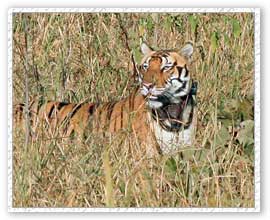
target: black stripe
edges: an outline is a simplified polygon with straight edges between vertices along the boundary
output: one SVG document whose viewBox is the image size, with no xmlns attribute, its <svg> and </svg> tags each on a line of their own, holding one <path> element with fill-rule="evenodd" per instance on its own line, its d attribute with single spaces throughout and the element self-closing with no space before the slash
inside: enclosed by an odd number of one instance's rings
<svg viewBox="0 0 270 220">
<path fill-rule="evenodd" d="M 82 106 L 82 102 L 81 104 L 75 106 L 72 110 L 70 114 L 67 115 L 70 117 L 70 120 Z"/>
<path fill-rule="evenodd" d="M 80 105 L 77 105 L 74 107 L 73 108 L 71 111 L 71 112 L 68 113 L 62 121 L 61 124 L 63 124 L 65 126 L 64 131 L 66 133 L 70 125 L 71 120 L 72 118 L 76 113 L 82 106 L 82 104 L 78 104 Z M 62 107 L 67 105 L 72 103 L 67 103 L 63 105 L 62 106 Z"/>
<path fill-rule="evenodd" d="M 184 67 L 178 66 L 176 67 L 179 73 L 179 78 L 180 78 L 183 68 Z"/>
<path fill-rule="evenodd" d="M 56 106 L 57 105 L 53 104 L 48 114 L 48 118 L 50 119 Z M 46 107 L 46 106 L 45 105 L 45 107 Z"/>
<path fill-rule="evenodd" d="M 167 54 L 163 54 L 162 57 L 164 57 L 166 59 L 166 63 L 168 63 L 168 55 Z"/>
<path fill-rule="evenodd" d="M 163 55 L 162 53 L 162 58 L 163 56 L 166 60 L 167 61 L 168 61 L 167 57 L 169 57 L 169 54 L 165 53 Z"/>
<path fill-rule="evenodd" d="M 184 76 L 185 77 L 187 77 L 189 73 L 188 68 L 187 70 L 186 64 L 184 67 L 186 71 L 186 72 Z"/>
<path fill-rule="evenodd" d="M 76 113 L 82 106 L 82 104 L 78 104 L 80 105 L 77 105 L 74 107 L 73 108 L 71 111 L 72 112 L 69 112 L 61 122 L 62 125 L 64 125 L 64 133 L 66 133 L 70 125 L 71 120 L 72 118 Z M 59 103 L 61 104 L 59 108 L 59 110 L 64 106 L 68 105 L 69 104 L 73 104 L 71 103 Z M 74 131 L 73 129 L 72 134 Z"/>
<path fill-rule="evenodd" d="M 184 77 L 187 77 L 189 73 L 188 68 L 187 70 L 186 64 L 184 67 L 178 66 L 177 65 L 177 69 L 179 73 L 179 80 L 180 78 L 183 70 L 184 68 L 186 72 L 185 73 Z"/>
<path fill-rule="evenodd" d="M 69 104 L 69 103 L 64 102 L 60 102 L 59 104 L 58 102 L 57 109 L 59 111 L 65 106 Z"/>
<path fill-rule="evenodd" d="M 94 104 L 93 104 L 89 106 L 88 111 L 91 116 L 93 114 L 95 109 L 96 109 L 97 106 Z"/>
<path fill-rule="evenodd" d="M 53 113 L 54 113 L 55 110 L 59 111 L 65 106 L 69 104 L 70 103 L 61 102 L 53 104 L 48 114 L 48 118 L 51 118 Z"/>
</svg>

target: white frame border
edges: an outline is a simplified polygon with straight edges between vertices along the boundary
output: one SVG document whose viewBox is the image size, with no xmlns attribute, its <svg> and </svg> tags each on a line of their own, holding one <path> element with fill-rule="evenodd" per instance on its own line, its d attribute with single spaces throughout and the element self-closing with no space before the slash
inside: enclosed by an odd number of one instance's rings
<svg viewBox="0 0 270 220">
<path fill-rule="evenodd" d="M 8 43 L 7 41 L 8 49 L 8 211 L 11 212 L 260 212 L 260 8 L 10 8 L 8 12 Z M 12 146 L 12 17 L 13 13 L 19 13 L 21 12 L 43 12 L 47 13 L 60 12 L 72 13 L 85 12 L 91 13 L 98 12 L 109 12 L 107 13 L 120 12 L 128 13 L 137 12 L 154 12 L 158 13 L 165 12 L 170 13 L 177 12 L 181 12 L 185 13 L 189 12 L 198 13 L 238 13 L 243 12 L 254 13 L 255 18 L 254 21 L 255 28 L 254 33 L 255 40 L 254 41 L 254 58 L 255 72 L 254 76 L 255 90 L 254 112 L 255 124 L 254 132 L 255 146 L 255 175 L 255 193 L 254 198 L 255 204 L 254 208 L 177 208 L 12 208 L 12 198 L 13 194 L 12 189 L 12 174 L 13 170 L 12 163 L 12 157 L 13 153 Z"/>
</svg>

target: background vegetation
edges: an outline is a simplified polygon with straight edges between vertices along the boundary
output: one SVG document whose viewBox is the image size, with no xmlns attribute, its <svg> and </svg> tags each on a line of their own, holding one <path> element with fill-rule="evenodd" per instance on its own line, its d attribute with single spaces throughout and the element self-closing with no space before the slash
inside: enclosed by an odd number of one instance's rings
<svg viewBox="0 0 270 220">
<path fill-rule="evenodd" d="M 89 134 L 85 140 L 63 139 L 55 134 L 44 133 L 40 138 L 27 140 L 27 136 L 17 127 L 13 126 L 13 207 L 254 207 L 254 139 L 253 135 L 254 63 L 254 18 L 252 13 L 200 13 L 195 14 L 179 13 L 168 14 L 130 13 L 115 14 L 109 13 L 48 13 L 22 14 L 18 13 L 13 16 L 13 103 L 24 103 L 38 96 L 45 100 L 55 100 L 73 102 L 102 102 L 120 99 L 127 96 L 135 86 L 131 56 L 132 52 L 135 56 L 136 61 L 140 62 L 141 55 L 139 49 L 141 38 L 155 49 L 179 49 L 188 41 L 193 42 L 195 48 L 191 73 L 193 78 L 199 82 L 198 99 L 199 117 L 196 140 L 192 147 L 180 151 L 174 155 L 168 155 L 150 160 L 143 158 L 139 161 L 135 161 L 129 151 L 137 145 L 130 137 L 127 131 L 120 132 L 117 136 L 106 139 Z"/>
</svg>

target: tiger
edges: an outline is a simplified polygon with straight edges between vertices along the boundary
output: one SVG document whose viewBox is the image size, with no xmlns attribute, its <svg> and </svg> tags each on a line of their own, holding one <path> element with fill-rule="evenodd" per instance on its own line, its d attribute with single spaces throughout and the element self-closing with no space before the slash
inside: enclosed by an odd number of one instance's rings
<svg viewBox="0 0 270 220">
<path fill-rule="evenodd" d="M 155 50 L 143 42 L 140 47 L 143 57 L 139 65 L 135 64 L 135 68 L 138 84 L 135 90 L 131 92 L 129 96 L 121 100 L 114 102 L 100 103 L 73 103 L 50 101 L 40 104 L 36 100 L 28 105 L 30 122 L 33 128 L 38 129 L 38 124 L 45 122 L 52 128 L 61 128 L 63 134 L 68 137 L 73 134 L 83 135 L 85 129 L 90 128 L 92 133 L 105 132 L 113 134 L 120 130 L 129 128 L 136 137 L 146 153 L 150 155 L 169 154 L 186 146 L 191 146 L 195 138 L 197 118 L 197 108 L 196 101 L 197 83 L 191 79 L 190 68 L 190 60 L 193 53 L 193 47 L 191 43 L 187 43 L 180 51 L 174 50 Z M 20 103 L 14 110 L 14 114 L 17 121 L 19 121 L 24 117 L 25 105 Z"/>
</svg>

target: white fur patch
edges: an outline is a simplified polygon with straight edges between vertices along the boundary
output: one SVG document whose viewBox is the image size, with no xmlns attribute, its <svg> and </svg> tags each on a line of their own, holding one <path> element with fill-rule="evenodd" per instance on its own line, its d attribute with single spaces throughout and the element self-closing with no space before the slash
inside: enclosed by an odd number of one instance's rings
<svg viewBox="0 0 270 220">
<path fill-rule="evenodd" d="M 158 123 L 158 122 L 153 119 L 152 118 L 150 112 L 149 114 L 150 125 L 152 132 L 153 132 L 162 152 L 162 154 L 170 154 L 182 148 L 192 145 L 195 135 L 196 117 L 193 117 L 192 123 L 191 124 L 188 129 L 184 129 L 178 132 L 170 132 L 163 129 Z M 195 107 L 194 110 L 195 112 Z"/>
<path fill-rule="evenodd" d="M 147 104 L 151 109 L 157 109 L 161 107 L 162 107 L 163 104 L 160 102 L 152 100 L 149 100 L 148 99 Z"/>
</svg>

